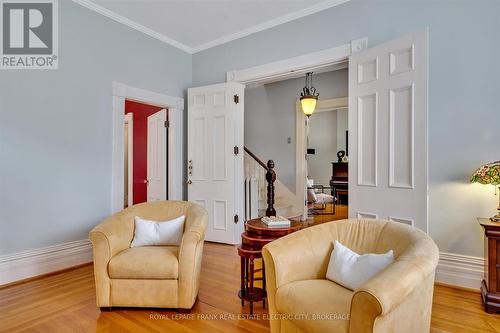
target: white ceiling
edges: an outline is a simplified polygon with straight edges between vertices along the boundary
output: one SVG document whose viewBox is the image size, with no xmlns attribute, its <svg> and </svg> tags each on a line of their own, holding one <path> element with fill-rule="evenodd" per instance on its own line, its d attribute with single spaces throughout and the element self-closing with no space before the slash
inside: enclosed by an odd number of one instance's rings
<svg viewBox="0 0 500 333">
<path fill-rule="evenodd" d="M 82 5 L 188 52 L 193 53 L 243 37 L 251 34 L 334 6 L 350 0 L 72 0 Z"/>
</svg>

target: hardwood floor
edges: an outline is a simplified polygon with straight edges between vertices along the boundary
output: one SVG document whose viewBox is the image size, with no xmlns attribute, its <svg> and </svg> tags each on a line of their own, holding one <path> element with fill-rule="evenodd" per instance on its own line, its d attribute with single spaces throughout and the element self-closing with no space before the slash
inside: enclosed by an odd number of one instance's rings
<svg viewBox="0 0 500 333">
<path fill-rule="evenodd" d="M 332 205 L 334 204 L 327 204 L 325 209 L 321 210 L 321 209 L 314 211 L 319 214 L 309 214 L 308 219 L 310 223 L 318 224 L 326 222 L 348 218 L 348 205 L 336 205 L 334 214 L 330 213 L 334 211 Z"/>
<path fill-rule="evenodd" d="M 90 265 L 9 287 L 0 290 L 0 332 L 47 332 L 51 333 L 66 332 L 254 332 L 269 332 L 268 321 L 244 317 L 248 312 L 248 305 L 243 309 L 236 295 L 239 287 L 239 259 L 234 246 L 206 243 L 204 251 L 199 296 L 191 314 L 181 314 L 174 310 L 152 309 L 122 309 L 101 313 L 95 303 L 93 270 Z M 487 314 L 483 310 L 479 293 L 437 285 L 435 291 L 432 319 L 432 332 L 500 332 L 500 315 Z M 255 313 L 261 315 L 268 312 L 262 308 L 262 303 L 255 303 Z"/>
</svg>

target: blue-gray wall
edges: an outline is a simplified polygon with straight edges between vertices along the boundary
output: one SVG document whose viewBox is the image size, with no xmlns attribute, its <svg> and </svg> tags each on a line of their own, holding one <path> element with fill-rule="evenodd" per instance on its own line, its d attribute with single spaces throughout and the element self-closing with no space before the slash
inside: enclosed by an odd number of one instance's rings
<svg viewBox="0 0 500 333">
<path fill-rule="evenodd" d="M 0 254 L 8 253 L 87 238 L 90 229 L 110 214 L 111 186 L 111 134 L 112 80 L 174 96 L 184 97 L 185 89 L 191 85 L 192 75 L 192 56 L 87 9 L 70 1 L 59 1 L 59 41 L 60 61 L 58 70 L 48 71 L 0 71 Z"/>
<path fill-rule="evenodd" d="M 13 252 L 85 238 L 90 228 L 110 213 L 111 161 L 111 80 L 176 96 L 183 96 L 188 86 L 224 82 L 226 71 L 244 68 L 337 46 L 362 37 L 369 37 L 369 45 L 375 45 L 415 30 L 430 26 L 430 83 L 429 92 L 430 134 L 430 233 L 443 251 L 478 256 L 482 255 L 482 233 L 474 218 L 493 214 L 496 202 L 492 191 L 483 186 L 467 184 L 470 173 L 480 164 L 499 159 L 498 128 L 500 121 L 500 41 L 500 0 L 425 1 L 421 0 L 352 1 L 324 11 L 196 54 L 192 56 L 128 28 L 66 0 L 60 2 L 60 69 L 55 71 L 0 71 L 0 254 Z"/>
<path fill-rule="evenodd" d="M 304 85 L 304 78 L 295 78 L 246 89 L 245 94 L 245 145 L 254 153 L 263 160 L 273 159 L 276 164 L 276 170 L 280 180 L 293 192 L 295 192 L 296 176 L 296 101 Z M 348 73 L 347 69 L 313 75 L 313 83 L 320 94 L 319 99 L 327 99 L 347 96 L 348 82 Z M 290 137 L 290 143 L 287 142 Z"/>
<path fill-rule="evenodd" d="M 474 217 L 494 214 L 496 196 L 484 186 L 468 184 L 468 179 L 475 168 L 484 163 L 500 159 L 498 132 L 500 121 L 500 67 L 498 63 L 500 56 L 500 0 L 449 0 L 387 0 L 383 1 L 353 0 L 344 4 L 193 55 L 193 85 L 200 85 L 223 82 L 226 71 L 245 68 L 341 45 L 358 38 L 368 37 L 370 46 L 376 45 L 399 36 L 428 26 L 430 31 L 429 122 L 430 218 L 430 232 L 442 251 L 478 256 L 483 254 L 481 230 Z"/>
</svg>

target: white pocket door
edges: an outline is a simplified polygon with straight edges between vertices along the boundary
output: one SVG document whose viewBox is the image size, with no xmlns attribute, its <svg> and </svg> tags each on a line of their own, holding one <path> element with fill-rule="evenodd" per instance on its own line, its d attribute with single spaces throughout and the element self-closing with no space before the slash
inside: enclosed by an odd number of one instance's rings
<svg viewBox="0 0 500 333">
<path fill-rule="evenodd" d="M 350 217 L 389 219 L 417 227 L 427 232 L 427 194 L 428 178 L 427 135 L 428 107 L 427 102 L 428 54 L 428 31 L 422 30 L 351 55 L 349 61 L 349 151 L 351 158 L 349 169 L 349 192 L 350 199 L 349 213 Z"/>
<path fill-rule="evenodd" d="M 243 102 L 244 86 L 238 83 L 224 83 L 220 84 L 188 89 L 188 200 L 204 206 L 209 214 L 209 222 L 206 235 L 206 240 L 231 244 L 237 244 L 240 240 L 240 235 L 243 229 L 243 188 L 244 182 L 243 159 Z"/>
</svg>

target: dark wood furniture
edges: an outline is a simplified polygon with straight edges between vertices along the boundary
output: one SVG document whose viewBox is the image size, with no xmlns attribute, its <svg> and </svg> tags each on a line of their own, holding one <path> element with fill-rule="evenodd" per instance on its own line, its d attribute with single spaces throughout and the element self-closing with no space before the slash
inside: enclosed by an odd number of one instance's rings
<svg viewBox="0 0 500 333">
<path fill-rule="evenodd" d="M 491 221 L 487 218 L 478 218 L 478 222 L 484 229 L 485 234 L 484 251 L 485 260 L 484 277 L 481 286 L 481 293 L 484 305 L 485 311 L 489 313 L 492 313 L 500 311 L 500 223 Z"/>
<path fill-rule="evenodd" d="M 276 239 L 301 229 L 303 226 L 302 222 L 296 220 L 292 221 L 290 227 L 280 228 L 270 228 L 262 222 L 260 218 L 250 220 L 245 223 L 245 232 L 242 233 L 242 244 L 238 246 L 238 254 L 241 260 L 241 268 L 240 275 L 241 283 L 238 295 L 241 300 L 242 307 L 246 301 L 250 303 L 250 315 L 253 315 L 253 303 L 263 301 L 263 307 L 265 307 L 265 300 L 267 296 L 266 292 L 265 277 L 265 270 L 262 262 L 262 277 L 255 279 L 255 259 L 262 259 L 262 247 L 268 243 Z M 257 280 L 262 280 L 262 288 L 255 287 L 253 283 Z"/>
<path fill-rule="evenodd" d="M 331 194 L 333 196 L 336 198 L 336 203 L 340 203 L 340 195 L 348 196 L 348 163 L 332 162 L 332 175 L 330 180 Z"/>
</svg>

